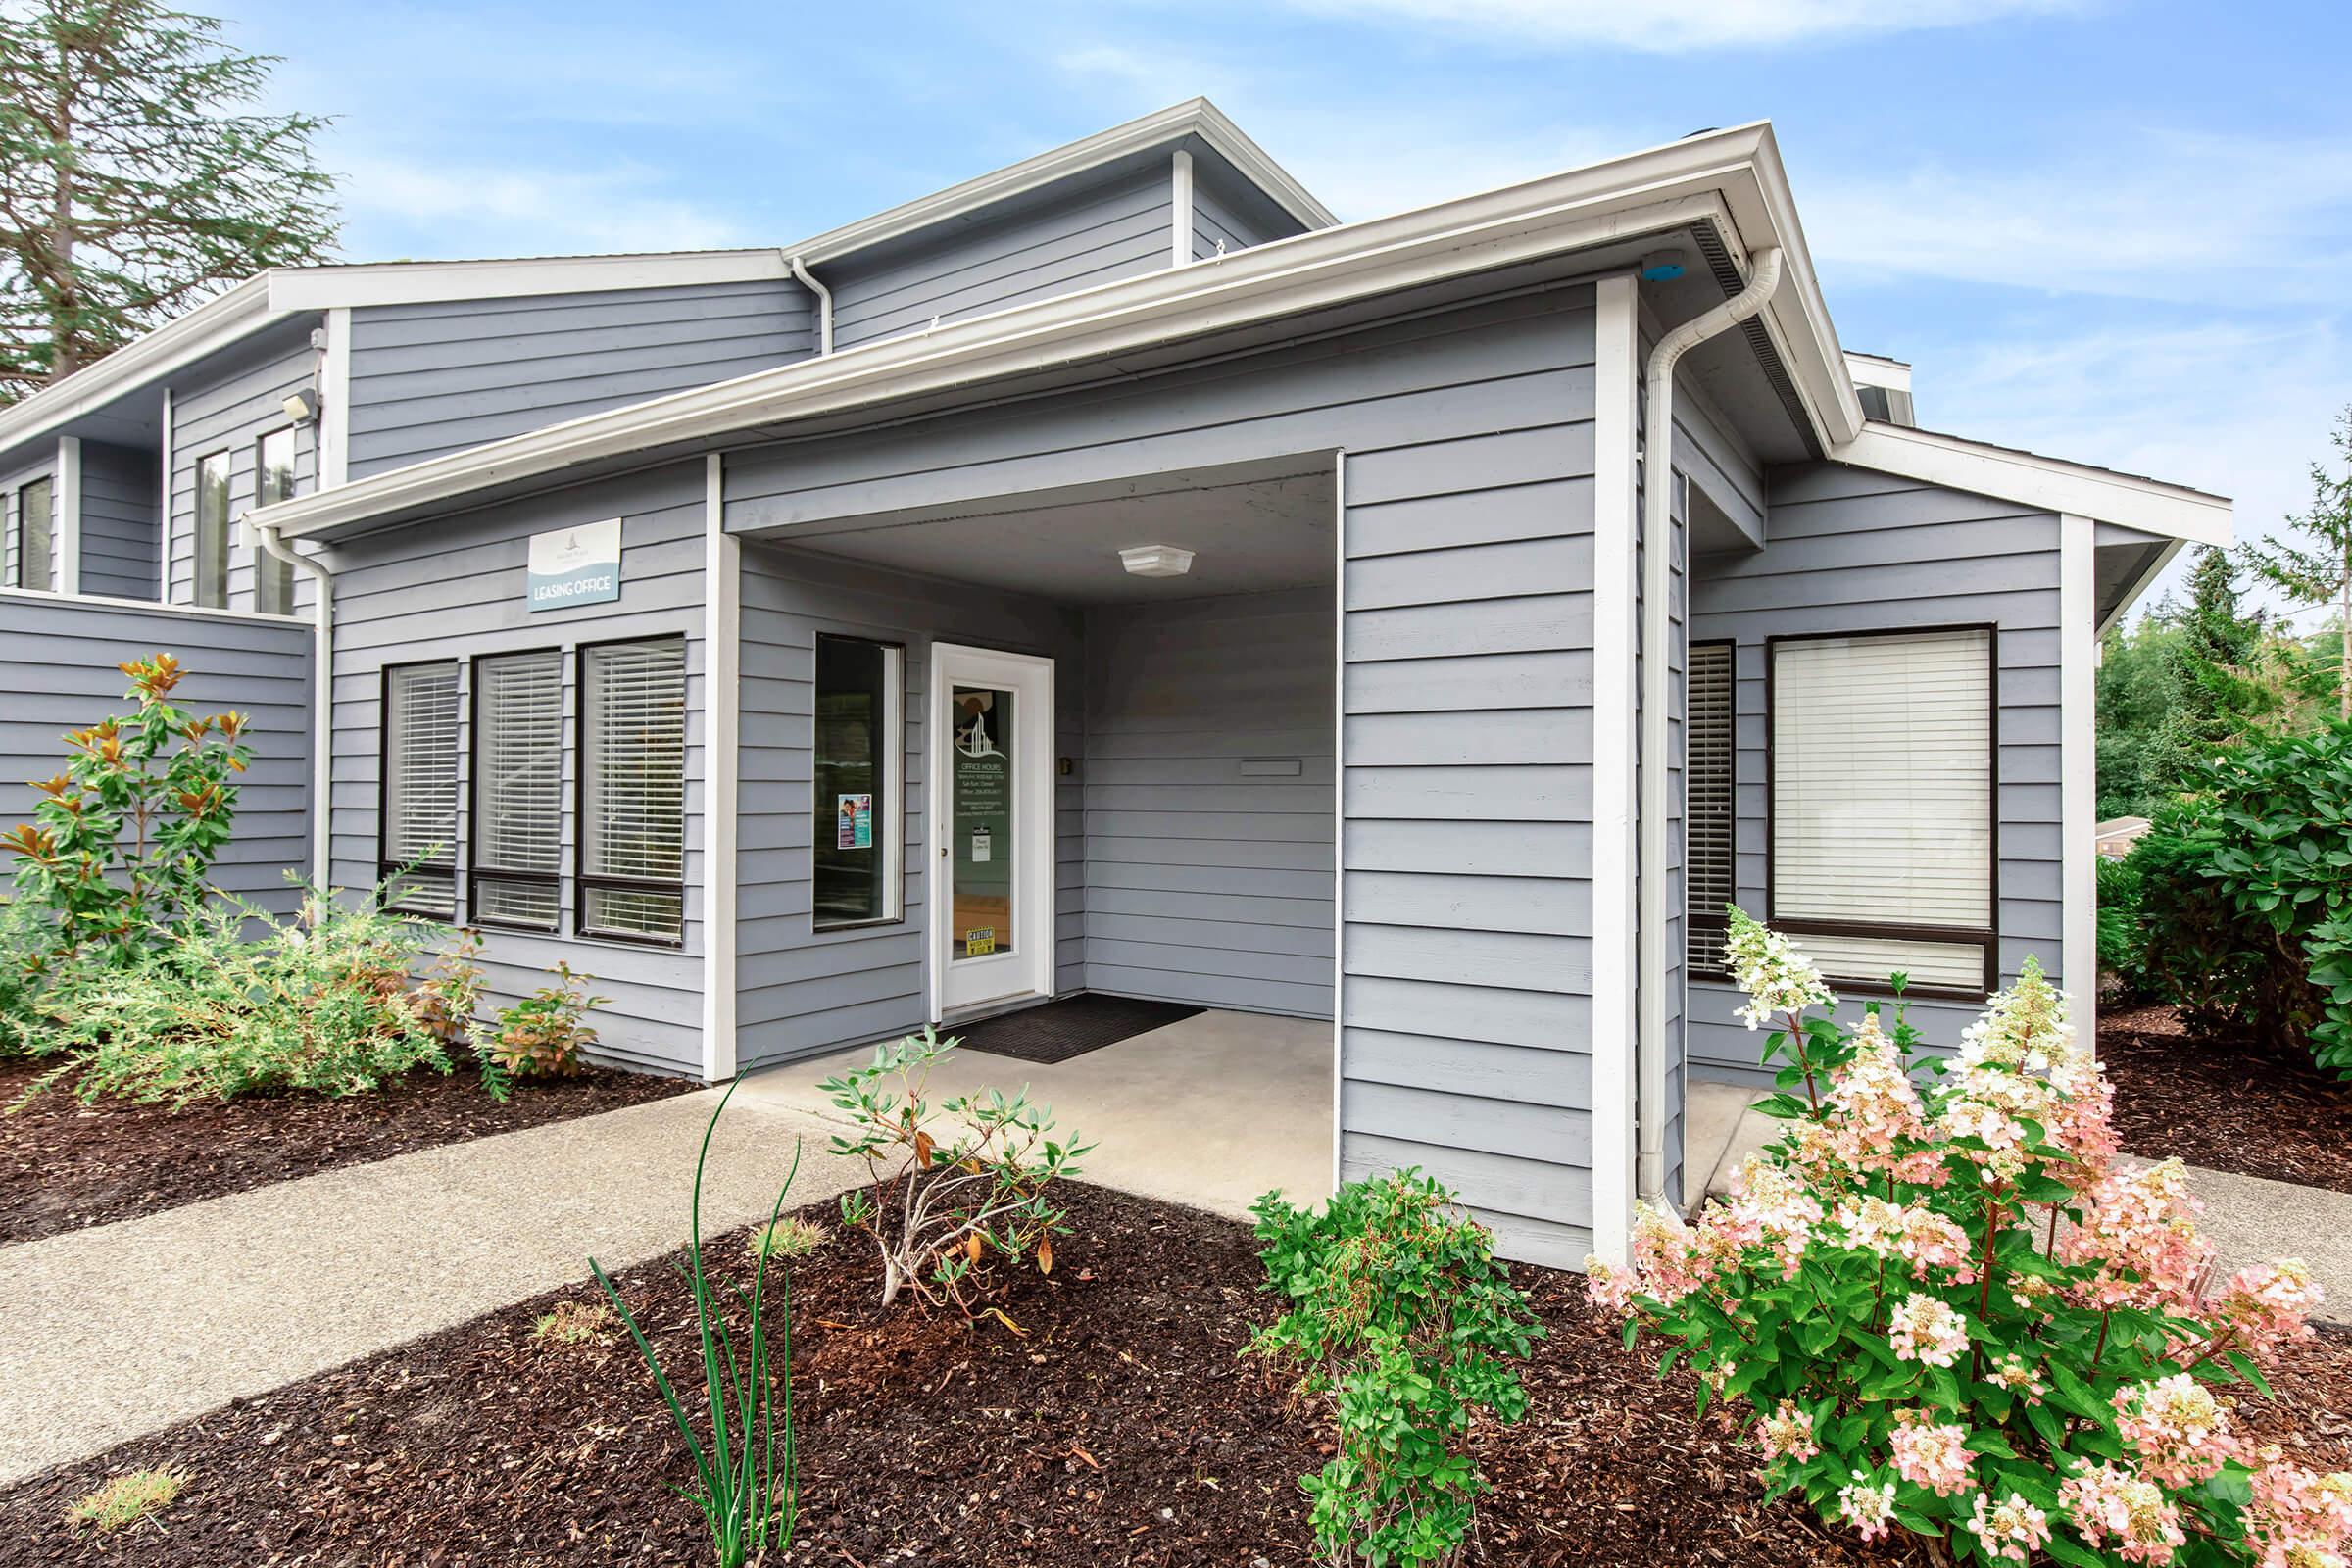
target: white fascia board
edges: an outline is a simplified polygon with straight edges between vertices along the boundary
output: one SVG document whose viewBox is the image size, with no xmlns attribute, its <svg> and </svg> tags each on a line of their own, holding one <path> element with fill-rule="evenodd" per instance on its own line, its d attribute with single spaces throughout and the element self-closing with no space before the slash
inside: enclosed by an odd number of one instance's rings
<svg viewBox="0 0 2352 1568">
<path fill-rule="evenodd" d="M 1864 416 L 1804 237 L 1793 196 L 1770 122 L 1759 122 L 1698 140 L 1710 143 L 1734 138 L 1744 147 L 1749 178 L 1727 185 L 1724 194 L 1736 227 L 1729 241 L 1750 251 L 1776 244 L 1783 252 L 1784 279 L 1758 317 L 1789 373 L 1822 447 L 1832 448 L 1851 439 L 1862 427 Z M 1743 279 L 1753 270 L 1747 255 L 1736 256 Z"/>
<path fill-rule="evenodd" d="M 1908 393 L 1912 390 L 1913 370 L 1909 365 L 1880 357 L 1846 351 L 1843 358 L 1850 377 L 1857 385 L 1877 387 L 1887 391 Z"/>
<path fill-rule="evenodd" d="M 1197 135 L 1309 229 L 1336 227 L 1338 219 L 1204 98 L 1193 99 L 783 248 L 811 266 L 916 231 L 1191 135 Z"/>
<path fill-rule="evenodd" d="M 1767 224 L 1773 170 L 1755 161 L 1763 127 L 1742 127 L 1436 206 L 1248 248 L 1207 269 L 1169 269 L 1021 306 L 587 416 L 377 474 L 343 488 L 280 502 L 259 514 L 290 537 L 316 536 L 408 508 L 437 505 L 484 488 L 553 473 L 571 466 L 663 447 L 1139 349 L 1347 301 L 1712 222 L 1729 231 L 1743 207 L 1754 224 Z M 1833 337 L 1811 333 L 1810 275 L 1799 254 L 1776 300 L 1796 300 L 1776 329 L 1796 379 L 1825 393 L 1840 392 L 1860 422 Z M 1793 229 L 1727 233 L 1743 251 L 1791 241 Z"/>
<path fill-rule="evenodd" d="M 65 379 L 0 412 L 0 451 L 94 412 L 141 383 L 171 374 L 237 338 L 280 318 L 270 299 L 270 273 L 261 272 Z"/>
<path fill-rule="evenodd" d="M 1872 419 L 1858 435 L 1830 453 L 1834 461 L 2057 513 L 2074 514 L 2174 539 L 2226 547 L 2233 541 L 2233 503 L 2188 488 Z"/>
<path fill-rule="evenodd" d="M 278 314 L 336 309 L 776 280 L 790 276 L 786 253 L 776 247 L 735 250 L 611 256 L 369 264 L 281 270 L 268 275 L 270 306 Z"/>
</svg>

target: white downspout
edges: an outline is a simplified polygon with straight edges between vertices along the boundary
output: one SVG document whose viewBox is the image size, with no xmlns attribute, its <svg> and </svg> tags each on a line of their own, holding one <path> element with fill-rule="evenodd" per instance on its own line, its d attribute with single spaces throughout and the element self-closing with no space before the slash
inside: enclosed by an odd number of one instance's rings
<svg viewBox="0 0 2352 1568">
<path fill-rule="evenodd" d="M 819 356 L 829 356 L 834 350 L 834 318 L 832 293 L 808 269 L 799 255 L 788 258 L 788 266 L 792 275 L 815 296 L 818 308 Z"/>
<path fill-rule="evenodd" d="M 330 781 L 331 775 L 333 615 L 332 572 L 318 559 L 292 551 L 280 538 L 277 526 L 255 524 L 255 536 L 265 552 L 312 577 L 315 591 L 314 717 L 315 730 L 312 792 L 312 879 L 322 892 L 330 880 L 331 820 Z"/>
<path fill-rule="evenodd" d="M 1670 675 L 1674 371 L 1688 350 L 1757 314 L 1771 297 L 1782 278 L 1782 252 L 1775 246 L 1753 252 L 1749 282 L 1739 294 L 1667 333 L 1654 347 L 1647 363 L 1643 422 L 1642 598 L 1639 645 L 1642 655 L 1638 859 L 1637 1196 L 1653 1202 L 1663 1200 L 1665 1183 L 1667 841 Z"/>
</svg>

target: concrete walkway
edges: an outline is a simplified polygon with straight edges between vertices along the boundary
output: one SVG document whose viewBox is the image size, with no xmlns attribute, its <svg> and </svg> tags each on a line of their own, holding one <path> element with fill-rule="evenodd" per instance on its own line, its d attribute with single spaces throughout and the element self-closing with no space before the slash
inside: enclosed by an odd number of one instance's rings
<svg viewBox="0 0 2352 1568">
<path fill-rule="evenodd" d="M 2191 1191 L 2207 1205 L 2200 1228 L 2217 1246 L 2217 1270 L 2224 1275 L 2242 1265 L 2290 1256 L 2303 1258 L 2327 1296 L 2318 1317 L 2332 1322 L 2352 1322 L 2352 1194 L 2190 1166 Z M 1686 1170 L 1694 1178 L 1687 1189 L 1705 1198 L 1726 1194 L 1739 1164 L 1778 1137 L 1786 1125 L 1751 1108 L 1765 1092 L 1729 1084 L 1700 1082 L 1691 1084 L 1686 1118 Z"/>
<path fill-rule="evenodd" d="M 0 1249 L 0 1485 L 23 1477 L 584 1278 L 589 1254 L 612 1270 L 660 1255 L 686 1240 L 695 1153 L 718 1095 L 708 1090 L 611 1112 L 352 1166 L 146 1216 Z M 775 1103 L 750 1103 L 738 1093 L 714 1138 L 702 1201 L 706 1234 L 765 1217 L 801 1137 L 805 1155 L 788 1206 L 828 1198 L 866 1180 L 863 1166 L 825 1154 L 830 1128 Z"/>
</svg>

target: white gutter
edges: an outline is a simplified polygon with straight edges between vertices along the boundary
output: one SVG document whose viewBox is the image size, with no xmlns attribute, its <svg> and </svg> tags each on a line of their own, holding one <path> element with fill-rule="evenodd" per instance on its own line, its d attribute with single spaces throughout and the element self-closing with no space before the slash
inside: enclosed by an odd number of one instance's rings
<svg viewBox="0 0 2352 1568">
<path fill-rule="evenodd" d="M 315 729 L 312 791 L 312 881 L 321 891 L 326 890 L 331 875 L 331 745 L 333 710 L 333 587 L 331 571 L 317 559 L 293 551 L 283 542 L 275 525 L 252 522 L 250 514 L 246 519 L 254 528 L 256 539 L 267 553 L 310 576 L 314 583 L 314 719 Z"/>
<path fill-rule="evenodd" d="M 0 449 L 11 447 L 95 411 L 140 384 L 162 377 L 219 349 L 224 342 L 278 319 L 270 299 L 270 274 L 265 270 L 64 379 L 0 412 Z"/>
<path fill-rule="evenodd" d="M 818 312 L 819 356 L 830 356 L 834 349 L 834 303 L 831 291 L 808 270 L 800 255 L 796 254 L 789 258 L 788 265 L 791 274 L 816 297 Z"/>
<path fill-rule="evenodd" d="M 1641 683 L 1639 850 L 1637 1088 L 1637 1195 L 1655 1203 L 1664 1198 L 1666 1072 L 1666 942 L 1671 669 L 1673 525 L 1674 373 L 1679 361 L 1690 349 L 1754 316 L 1765 307 L 1783 280 L 1782 251 L 1767 246 L 1752 253 L 1749 282 L 1739 294 L 1667 333 L 1653 348 L 1647 364 L 1643 429 L 1642 662 Z"/>
</svg>

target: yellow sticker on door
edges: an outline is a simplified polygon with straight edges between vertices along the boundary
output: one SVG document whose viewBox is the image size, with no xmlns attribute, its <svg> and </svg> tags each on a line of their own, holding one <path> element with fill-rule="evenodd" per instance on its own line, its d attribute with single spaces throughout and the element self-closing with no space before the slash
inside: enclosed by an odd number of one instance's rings
<svg viewBox="0 0 2352 1568">
<path fill-rule="evenodd" d="M 992 954 L 996 951 L 996 933 L 994 927 L 975 927 L 967 930 L 965 941 L 965 956 L 977 956 Z"/>
</svg>

